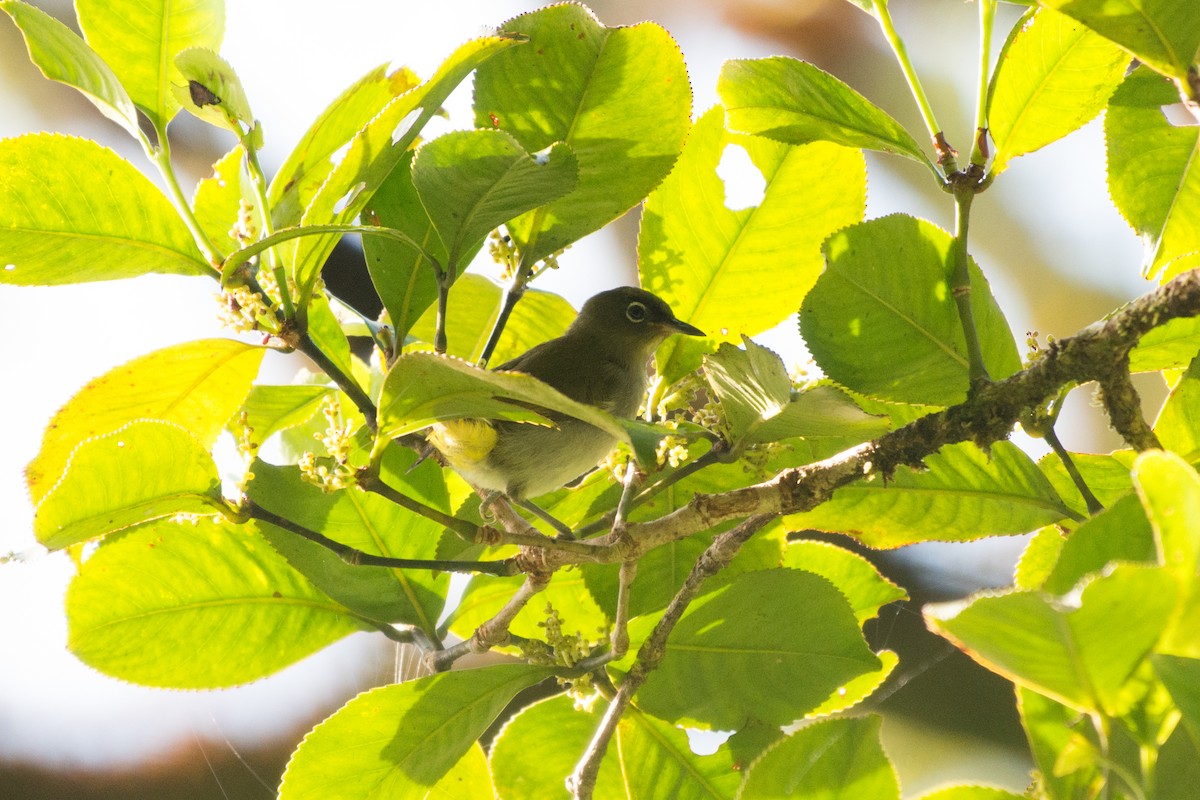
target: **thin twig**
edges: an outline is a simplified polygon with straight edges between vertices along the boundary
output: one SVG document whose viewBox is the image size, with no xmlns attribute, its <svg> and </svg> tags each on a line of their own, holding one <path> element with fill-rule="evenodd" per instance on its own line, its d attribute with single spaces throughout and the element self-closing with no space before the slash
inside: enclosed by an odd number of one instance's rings
<svg viewBox="0 0 1200 800">
<path fill-rule="evenodd" d="M 733 529 L 716 537 L 697 560 L 691 571 L 651 633 L 639 650 L 637 659 L 608 708 L 575 772 L 568 778 L 567 785 L 575 800 L 591 800 L 600 765 L 616 727 L 636 692 L 665 656 L 667 639 L 688 606 L 696 596 L 705 580 L 728 565 L 743 544 L 772 519 L 773 515 L 758 515 L 745 520 Z"/>
<path fill-rule="evenodd" d="M 505 577 L 520 573 L 516 558 L 497 561 L 466 561 L 411 559 L 383 556 L 368 553 L 338 542 L 267 510 L 252 501 L 247 501 L 244 510 L 249 517 L 273 525 L 324 547 L 352 566 L 372 566 L 405 569 L 422 569 L 470 574 L 487 574 Z"/>
<path fill-rule="evenodd" d="M 358 485 L 362 489 L 378 495 L 404 508 L 427 518 L 442 525 L 467 541 L 474 543 L 480 540 L 480 528 L 469 521 L 458 518 L 420 502 L 387 485 L 379 476 L 368 472 L 360 473 Z"/>
<path fill-rule="evenodd" d="M 545 588 L 551 576 L 547 573 L 532 572 L 527 574 L 521 586 L 500 611 L 489 620 L 478 627 L 472 636 L 463 642 L 445 649 L 427 654 L 426 661 L 431 670 L 439 672 L 446 670 L 458 659 L 470 653 L 483 653 L 495 646 L 505 643 L 509 638 L 508 629 L 516 615 L 526 606 L 530 599 Z"/>
<path fill-rule="evenodd" d="M 1089 515 L 1093 516 L 1104 510 L 1104 506 L 1096 497 L 1087 484 L 1070 454 L 1061 443 L 1052 425 L 1044 432 L 1043 436 L 1064 467 L 1072 481 L 1084 499 Z"/>
<path fill-rule="evenodd" d="M 374 433 L 377 429 L 377 408 L 366 393 L 351 376 L 347 375 L 315 342 L 307 332 L 298 337 L 295 348 L 311 359 L 322 371 L 326 373 L 350 399 L 363 415 L 367 426 Z"/>
</svg>

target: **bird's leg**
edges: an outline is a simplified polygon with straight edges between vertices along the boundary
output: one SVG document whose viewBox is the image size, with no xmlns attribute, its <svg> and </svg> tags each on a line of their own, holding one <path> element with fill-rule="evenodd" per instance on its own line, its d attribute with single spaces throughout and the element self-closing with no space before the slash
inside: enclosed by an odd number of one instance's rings
<svg viewBox="0 0 1200 800">
<path fill-rule="evenodd" d="M 552 515 L 529 500 L 516 500 L 517 504 L 524 508 L 548 524 L 556 530 L 560 539 L 574 540 L 575 536 L 571 528 L 566 525 Z"/>
</svg>

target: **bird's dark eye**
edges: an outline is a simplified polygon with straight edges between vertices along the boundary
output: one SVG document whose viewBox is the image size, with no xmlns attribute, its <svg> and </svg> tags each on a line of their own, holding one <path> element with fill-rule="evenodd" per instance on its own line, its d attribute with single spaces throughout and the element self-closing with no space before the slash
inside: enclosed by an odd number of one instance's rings
<svg viewBox="0 0 1200 800">
<path fill-rule="evenodd" d="M 626 316 L 628 320 L 635 323 L 639 323 L 645 320 L 647 316 L 647 308 L 643 303 L 636 301 L 631 301 L 626 308 Z"/>
</svg>

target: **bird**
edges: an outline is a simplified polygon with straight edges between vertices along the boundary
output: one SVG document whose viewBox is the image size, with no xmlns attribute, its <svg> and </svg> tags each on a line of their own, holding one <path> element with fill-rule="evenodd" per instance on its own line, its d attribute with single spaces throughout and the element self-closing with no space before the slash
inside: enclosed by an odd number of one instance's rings
<svg viewBox="0 0 1200 800">
<path fill-rule="evenodd" d="M 602 291 L 589 299 L 563 335 L 542 343 L 496 367 L 495 371 L 520 372 L 533 376 L 575 401 L 596 407 L 618 417 L 632 418 L 642 402 L 648 383 L 648 362 L 660 344 L 672 335 L 705 336 L 700 329 L 678 319 L 666 301 L 644 289 L 628 286 Z M 485 509 L 502 494 L 546 521 L 564 537 L 572 535 L 568 528 L 529 500 L 560 488 L 594 468 L 617 444 L 614 436 L 585 422 L 560 413 L 542 411 L 554 427 L 515 422 L 470 418 L 436 422 L 427 434 L 427 440 L 456 472 L 485 493 Z"/>
</svg>

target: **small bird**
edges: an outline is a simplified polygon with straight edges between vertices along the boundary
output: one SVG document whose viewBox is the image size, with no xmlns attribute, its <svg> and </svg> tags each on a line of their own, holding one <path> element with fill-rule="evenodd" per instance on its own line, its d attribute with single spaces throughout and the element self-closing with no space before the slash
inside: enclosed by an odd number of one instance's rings
<svg viewBox="0 0 1200 800">
<path fill-rule="evenodd" d="M 573 400 L 597 407 L 618 417 L 632 417 L 637 411 L 647 388 L 647 363 L 659 345 L 674 333 L 703 337 L 703 331 L 676 318 L 668 304 L 656 295 L 637 287 L 622 287 L 602 292 L 589 299 L 563 336 L 538 345 L 497 367 L 497 371 L 519 371 L 537 378 Z M 427 438 L 451 467 L 478 488 L 502 494 L 546 520 L 566 536 L 571 532 L 528 500 L 556 489 L 594 468 L 616 445 L 615 437 L 583 421 L 554 412 L 542 412 L 556 427 L 468 418 L 434 424 Z"/>
</svg>

